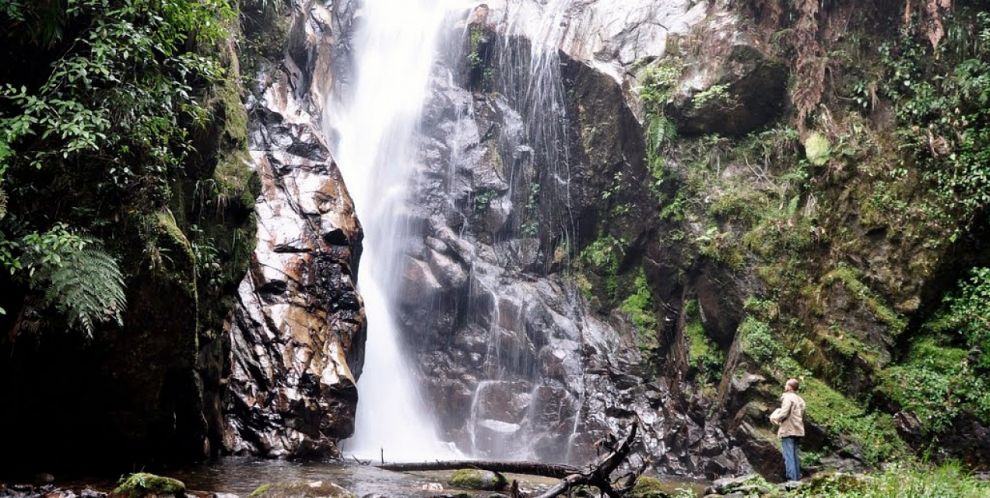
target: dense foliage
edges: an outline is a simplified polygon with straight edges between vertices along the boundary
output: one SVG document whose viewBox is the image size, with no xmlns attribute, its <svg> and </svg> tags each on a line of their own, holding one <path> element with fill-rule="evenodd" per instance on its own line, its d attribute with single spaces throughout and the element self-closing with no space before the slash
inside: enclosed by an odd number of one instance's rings
<svg viewBox="0 0 990 498">
<path fill-rule="evenodd" d="M 37 290 L 38 301 L 61 310 L 70 323 L 90 333 L 95 322 L 121 318 L 124 280 L 113 255 L 121 256 L 121 247 L 143 246 L 152 266 L 158 251 L 149 221 L 175 204 L 175 182 L 186 174 L 196 136 L 210 117 L 204 102 L 226 74 L 213 47 L 226 37 L 233 10 L 226 0 L 67 0 L 44 2 L 0 1 L 4 67 L 0 72 L 0 199 L 0 261 L 14 284 Z"/>
<path fill-rule="evenodd" d="M 942 309 L 926 327 L 925 335 L 913 341 L 909 355 L 904 362 L 883 371 L 883 391 L 897 402 L 901 407 L 917 416 L 927 437 L 932 438 L 947 430 L 963 416 L 970 416 L 990 425 L 990 268 L 975 268 L 968 279 L 962 280 L 958 292 L 946 296 Z"/>
<path fill-rule="evenodd" d="M 948 18 L 945 39 L 935 47 L 919 39 L 916 34 L 923 20 L 917 18 L 904 29 L 901 39 L 881 45 L 883 74 L 879 92 L 893 102 L 899 124 L 897 134 L 902 150 L 907 151 L 901 168 L 891 169 L 887 179 L 893 183 L 911 181 L 909 170 L 917 170 L 928 191 L 920 200 L 926 214 L 952 238 L 956 238 L 972 219 L 990 208 L 990 115 L 990 11 L 973 12 L 963 9 L 957 15 L 962 19 Z M 861 99 L 862 106 L 872 105 L 871 100 Z"/>
<path fill-rule="evenodd" d="M 730 486 L 726 490 L 742 496 L 765 498 L 974 498 L 986 496 L 990 491 L 990 483 L 979 479 L 968 472 L 956 462 L 948 462 L 938 466 L 893 464 L 883 470 L 866 474 L 853 474 L 838 472 L 828 472 L 817 474 L 797 487 L 787 487 L 777 486 L 760 477 L 754 477 Z"/>
</svg>

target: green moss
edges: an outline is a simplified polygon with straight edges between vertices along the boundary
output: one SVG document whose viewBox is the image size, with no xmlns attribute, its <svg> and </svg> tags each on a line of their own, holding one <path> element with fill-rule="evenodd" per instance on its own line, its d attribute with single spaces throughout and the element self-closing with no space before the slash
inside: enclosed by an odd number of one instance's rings
<svg viewBox="0 0 990 498">
<path fill-rule="evenodd" d="M 990 384 L 985 377 L 974 371 L 970 364 L 968 350 L 948 345 L 934 337 L 923 337 L 912 344 L 909 355 L 904 362 L 885 369 L 881 372 L 878 390 L 897 403 L 901 408 L 917 415 L 924 433 L 929 436 L 935 436 L 948 429 L 961 414 L 969 414 L 986 424 L 990 423 Z"/>
<path fill-rule="evenodd" d="M 684 334 L 688 342 L 688 355 L 689 363 L 698 370 L 701 381 L 706 383 L 715 382 L 720 374 L 724 363 L 724 356 L 721 351 L 706 334 L 701 318 L 700 307 L 697 300 L 691 300 L 686 303 L 684 308 L 685 318 Z"/>
<path fill-rule="evenodd" d="M 641 476 L 637 479 L 633 488 L 628 495 L 632 498 L 669 498 L 674 490 L 672 486 L 652 477 L 646 476 Z"/>
<path fill-rule="evenodd" d="M 876 347 L 868 346 L 849 333 L 845 333 L 834 331 L 831 333 L 824 334 L 821 338 L 829 349 L 837 353 L 846 359 L 861 358 L 868 364 L 875 367 L 881 364 L 879 353 Z"/>
<path fill-rule="evenodd" d="M 779 491 L 773 495 L 780 498 L 906 498 L 924 497 L 971 498 L 990 496 L 990 482 L 978 479 L 962 468 L 959 464 L 952 462 L 935 467 L 904 465 L 892 465 L 879 472 L 864 475 L 840 473 L 824 473 L 814 476 L 809 482 L 797 489 L 785 492 Z"/>
<path fill-rule="evenodd" d="M 267 483 L 261 485 L 258 487 L 248 495 L 250 498 L 262 496 L 269 491 L 272 487 L 272 483 Z"/>
<path fill-rule="evenodd" d="M 192 246 L 185 234 L 179 227 L 171 210 L 166 209 L 152 214 L 143 218 L 142 237 L 145 244 L 144 252 L 150 263 L 152 269 L 180 282 L 194 285 L 195 277 L 195 257 Z"/>
<path fill-rule="evenodd" d="M 897 458 L 905 457 L 908 453 L 907 447 L 898 435 L 894 426 L 893 419 L 890 415 L 879 413 L 869 413 L 862 407 L 815 377 L 808 377 L 802 380 L 800 393 L 807 403 L 806 414 L 808 419 L 824 428 L 830 435 L 844 437 L 854 442 L 862 448 L 866 463 L 874 465 Z"/>
<path fill-rule="evenodd" d="M 699 253 L 734 270 L 742 270 L 746 262 L 746 258 L 741 246 L 737 243 L 736 235 L 730 231 L 721 231 L 718 226 L 712 225 L 703 233 L 698 235 L 693 239 L 698 249 Z"/>
<path fill-rule="evenodd" d="M 822 166 L 828 162 L 831 152 L 831 145 L 826 137 L 819 133 L 815 132 L 810 134 L 804 141 L 805 154 L 810 163 L 817 166 Z"/>
<path fill-rule="evenodd" d="M 634 278 L 632 292 L 622 303 L 620 308 L 635 325 L 641 337 L 648 338 L 654 338 L 657 324 L 654 307 L 652 292 L 644 271 L 641 267 Z M 655 339 L 647 339 L 651 344 L 655 343 Z"/>
<path fill-rule="evenodd" d="M 473 469 L 459 469 L 452 474 L 448 481 L 451 486 L 463 489 L 498 491 L 504 490 L 508 486 L 508 482 L 504 476 L 498 473 Z"/>
<path fill-rule="evenodd" d="M 248 141 L 247 135 L 248 129 L 248 118 L 246 109 L 241 96 L 241 87 L 236 74 L 230 74 L 225 79 L 222 86 L 218 88 L 218 96 L 223 114 L 223 137 L 232 145 L 228 148 L 235 149 L 246 148 Z"/>
<path fill-rule="evenodd" d="M 764 192 L 755 190 L 741 184 L 738 188 L 727 189 L 714 199 L 708 208 L 708 214 L 716 218 L 733 220 L 745 223 L 755 223 L 766 214 L 771 204 L 769 196 Z"/>
<path fill-rule="evenodd" d="M 768 366 L 774 363 L 775 359 L 785 354 L 783 346 L 773 334 L 768 324 L 751 316 L 747 316 L 740 324 L 737 333 L 742 337 L 742 347 L 744 352 L 756 361 L 763 365 Z"/>
<path fill-rule="evenodd" d="M 261 188 L 260 181 L 256 172 L 249 167 L 250 155 L 245 151 L 239 151 L 228 154 L 221 158 L 214 172 L 213 178 L 216 187 L 215 192 L 218 207 L 222 207 L 236 201 L 239 209 L 253 211 L 254 205 Z"/>
<path fill-rule="evenodd" d="M 139 498 L 147 496 L 184 496 L 185 490 L 185 484 L 179 480 L 148 473 L 135 473 L 121 480 L 121 481 L 112 493 L 114 497 L 125 498 Z"/>
<path fill-rule="evenodd" d="M 877 319 L 888 326 L 895 335 L 903 331 L 907 325 L 907 320 L 890 307 L 865 284 L 861 281 L 857 272 L 849 266 L 839 265 L 836 269 L 825 275 L 822 279 L 823 284 L 828 285 L 839 282 L 852 294 L 864 304 Z"/>
</svg>

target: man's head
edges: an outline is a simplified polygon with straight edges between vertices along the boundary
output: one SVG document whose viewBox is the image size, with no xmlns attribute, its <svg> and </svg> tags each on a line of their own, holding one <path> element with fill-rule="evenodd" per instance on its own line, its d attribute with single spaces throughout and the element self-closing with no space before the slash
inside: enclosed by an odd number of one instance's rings
<svg viewBox="0 0 990 498">
<path fill-rule="evenodd" d="M 791 378 L 786 381 L 785 386 L 785 391 L 793 392 L 797 392 L 799 389 L 799 382 L 796 378 Z"/>
</svg>

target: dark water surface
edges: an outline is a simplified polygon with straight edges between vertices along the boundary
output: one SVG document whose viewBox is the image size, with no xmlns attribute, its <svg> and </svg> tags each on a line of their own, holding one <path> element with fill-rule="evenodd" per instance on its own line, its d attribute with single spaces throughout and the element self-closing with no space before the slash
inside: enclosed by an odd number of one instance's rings
<svg viewBox="0 0 990 498">
<path fill-rule="evenodd" d="M 347 462 L 292 461 L 264 459 L 249 457 L 227 457 L 184 467 L 164 469 L 146 469 L 157 474 L 176 478 L 184 482 L 190 491 L 213 493 L 230 493 L 245 497 L 263 484 L 283 482 L 332 482 L 345 488 L 357 495 L 378 494 L 395 498 L 421 498 L 465 492 L 473 496 L 486 497 L 492 493 L 452 488 L 447 483 L 453 471 L 439 471 L 406 473 L 386 471 L 373 466 Z M 124 474 L 79 475 L 69 476 L 62 474 L 54 484 L 62 488 L 81 489 L 85 487 L 106 491 L 112 490 L 118 478 Z M 506 479 L 519 481 L 521 489 L 526 492 L 541 492 L 557 483 L 557 479 L 505 473 Z M 706 483 L 674 477 L 661 477 L 666 491 L 671 492 L 678 488 L 689 489 L 700 497 Z M 31 482 L 26 479 L 15 479 L 10 482 Z"/>
</svg>

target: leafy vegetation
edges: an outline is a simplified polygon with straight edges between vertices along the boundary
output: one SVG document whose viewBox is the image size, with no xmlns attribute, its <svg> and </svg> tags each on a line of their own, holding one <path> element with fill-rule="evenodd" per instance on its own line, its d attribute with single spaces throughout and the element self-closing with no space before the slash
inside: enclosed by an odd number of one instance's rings
<svg viewBox="0 0 990 498">
<path fill-rule="evenodd" d="M 158 241 L 189 238 L 181 231 L 193 229 L 185 217 L 193 212 L 198 218 L 208 204 L 219 211 L 234 203 L 253 206 L 252 177 L 239 153 L 246 147 L 246 117 L 240 100 L 238 80 L 224 69 L 228 55 L 220 48 L 236 15 L 228 0 L 179 1 L 141 0 L 67 0 L 53 3 L 13 0 L 0 4 L 4 58 L 12 63 L 0 70 L 0 261 L 12 278 L 11 285 L 39 293 L 45 303 L 65 316 L 70 325 L 91 336 L 99 322 L 120 322 L 125 304 L 123 283 L 142 267 L 165 268 L 163 262 L 200 260 L 204 271 L 230 255 L 210 250 L 204 233 L 196 256 L 176 260 L 175 247 L 157 247 Z M 171 219 L 171 236 L 161 238 L 156 217 L 169 210 L 178 213 L 179 220 Z M 197 205 L 188 205 L 186 182 L 205 177 L 193 190 Z M 210 127 L 221 128 L 220 146 L 207 144 Z M 147 266 L 130 258 L 132 247 L 143 247 Z M 221 286 L 220 279 L 210 278 L 204 284 Z M 215 149 L 231 152 L 231 157 L 219 157 Z M 190 265 L 188 275 L 195 282 L 196 270 Z M 128 264 L 119 268 L 115 255 Z"/>
<path fill-rule="evenodd" d="M 945 297 L 942 308 L 925 327 L 926 334 L 912 341 L 909 353 L 903 361 L 882 371 L 880 391 L 893 400 L 903 409 L 915 414 L 922 425 L 921 429 L 926 437 L 933 438 L 950 429 L 953 423 L 962 415 L 969 415 L 986 424 L 990 424 L 990 365 L 988 359 L 990 331 L 990 268 L 974 268 L 969 278 L 960 282 L 958 291 Z"/>
<path fill-rule="evenodd" d="M 808 484 L 791 492 L 777 491 L 764 495 L 769 498 L 951 498 L 977 498 L 990 494 L 990 483 L 976 478 L 956 463 L 950 462 L 936 467 L 901 465 L 892 465 L 879 472 L 863 475 L 844 474 L 840 473 L 816 475 Z"/>
<path fill-rule="evenodd" d="M 69 320 L 70 325 L 78 326 L 91 338 L 97 323 L 112 320 L 122 326 L 122 314 L 126 306 L 126 298 L 124 292 L 124 279 L 113 257 L 100 249 L 97 244 L 91 244 L 87 247 L 71 251 L 64 255 L 62 263 L 52 270 L 47 277 L 49 284 L 45 292 L 45 301 L 63 313 Z"/>
<path fill-rule="evenodd" d="M 768 324 L 749 316 L 747 316 L 740 325 L 738 333 L 742 338 L 744 351 L 756 361 L 762 364 L 770 364 L 784 352 L 783 347 L 779 341 L 774 337 Z"/>
<path fill-rule="evenodd" d="M 980 267 L 971 270 L 970 277 L 960 283 L 958 292 L 947 296 L 944 300 L 943 308 L 936 318 L 929 326 L 933 331 L 955 335 L 954 339 L 976 353 L 973 367 L 984 373 L 990 372 L 990 268 Z"/>
<path fill-rule="evenodd" d="M 675 126 L 666 116 L 664 108 L 671 100 L 675 87 L 679 80 L 683 69 L 681 59 L 670 55 L 661 64 L 648 66 L 641 72 L 640 79 L 642 84 L 639 90 L 639 94 L 646 116 L 646 130 L 647 164 L 654 181 L 652 188 L 657 193 L 665 178 L 662 146 L 676 138 L 677 132 Z"/>
<path fill-rule="evenodd" d="M 498 194 L 497 190 L 489 189 L 484 189 L 476 194 L 474 197 L 474 208 L 475 212 L 482 212 L 488 209 L 492 201 Z"/>
<path fill-rule="evenodd" d="M 715 84 L 695 94 L 692 99 L 692 105 L 696 108 L 702 108 L 710 103 L 723 101 L 728 98 L 728 90 L 729 86 L 726 84 Z"/>
<path fill-rule="evenodd" d="M 869 411 L 815 377 L 807 377 L 802 380 L 801 393 L 806 402 L 808 418 L 821 426 L 832 436 L 853 441 L 862 449 L 864 461 L 870 465 L 876 465 L 882 462 L 907 456 L 907 446 L 898 435 L 895 429 L 892 416 L 884 413 Z"/>
<path fill-rule="evenodd" d="M 706 334 L 702 321 L 700 305 L 697 300 L 691 300 L 684 305 L 685 321 L 685 328 L 684 333 L 689 344 L 688 351 L 688 360 L 698 373 L 698 379 L 705 384 L 711 384 L 717 382 L 721 376 L 725 359 L 721 351 Z"/>
<path fill-rule="evenodd" d="M 922 197 L 926 214 L 944 230 L 950 241 L 957 238 L 977 213 L 990 207 L 990 152 L 985 145 L 990 142 L 990 44 L 978 40 L 990 40 L 990 13 L 962 7 L 948 19 L 945 41 L 935 47 L 919 39 L 916 34 L 926 20 L 914 18 L 899 40 L 882 44 L 881 50 L 884 73 L 880 93 L 894 102 L 898 123 L 897 138 L 906 154 L 901 161 L 905 168 L 916 168 L 928 193 Z M 911 180 L 894 178 L 893 182 Z"/>
<path fill-rule="evenodd" d="M 652 293 L 644 271 L 641 268 L 634 278 L 632 291 L 619 307 L 634 324 L 641 338 L 653 338 L 656 334 L 657 322 Z"/>
</svg>

